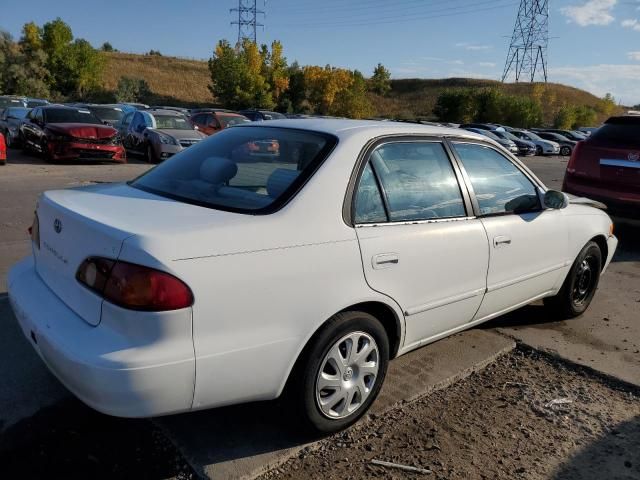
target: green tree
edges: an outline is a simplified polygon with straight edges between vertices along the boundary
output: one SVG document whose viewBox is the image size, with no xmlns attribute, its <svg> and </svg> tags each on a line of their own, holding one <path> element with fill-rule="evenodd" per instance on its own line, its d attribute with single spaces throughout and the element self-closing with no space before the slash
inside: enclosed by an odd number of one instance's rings
<svg viewBox="0 0 640 480">
<path fill-rule="evenodd" d="M 59 17 L 52 21 L 45 23 L 42 28 L 42 47 L 47 55 L 47 67 L 50 73 L 53 88 L 64 94 L 67 94 L 73 91 L 72 72 L 69 66 L 68 50 L 73 38 L 72 29 Z"/>
<path fill-rule="evenodd" d="M 580 105 L 574 108 L 574 112 L 575 118 L 573 123 L 572 128 L 577 128 L 587 126 L 595 126 L 597 123 L 597 113 L 594 108 L 584 105 Z"/>
<path fill-rule="evenodd" d="M 571 129 L 576 121 L 576 113 L 574 108 L 570 106 L 565 105 L 559 109 L 554 118 L 553 124 L 555 128 L 562 129 Z"/>
<path fill-rule="evenodd" d="M 440 121 L 466 123 L 472 122 L 476 118 L 477 112 L 477 106 L 474 91 L 470 89 L 462 89 L 458 90 L 449 90 L 442 93 L 438 96 L 434 109 L 434 113 Z"/>
<path fill-rule="evenodd" d="M 152 94 L 151 90 L 147 82 L 143 79 L 139 78 L 125 77 L 124 76 L 119 79 L 115 94 L 117 102 L 145 102 L 149 100 Z"/>
<path fill-rule="evenodd" d="M 390 82 L 391 75 L 389 71 L 380 63 L 374 68 L 373 74 L 369 81 L 370 90 L 374 93 L 383 96 L 389 93 L 391 89 L 391 80 Z"/>
<path fill-rule="evenodd" d="M 351 73 L 351 81 L 349 87 L 338 92 L 333 103 L 330 108 L 329 113 L 333 115 L 351 118 L 365 118 L 373 115 L 373 107 L 367 95 L 368 87 L 367 82 L 363 75 L 357 70 Z"/>
<path fill-rule="evenodd" d="M 111 42 L 104 42 L 101 47 L 101 50 L 104 52 L 111 52 L 118 51 L 109 43 Z"/>
<path fill-rule="evenodd" d="M 0 32 L 0 91 L 11 94 L 49 97 L 49 90 L 47 82 L 48 74 L 46 67 L 46 55 L 42 50 L 30 45 L 30 40 L 25 38 L 25 29 L 19 43 L 15 43 L 9 34 L 5 32 Z"/>
</svg>

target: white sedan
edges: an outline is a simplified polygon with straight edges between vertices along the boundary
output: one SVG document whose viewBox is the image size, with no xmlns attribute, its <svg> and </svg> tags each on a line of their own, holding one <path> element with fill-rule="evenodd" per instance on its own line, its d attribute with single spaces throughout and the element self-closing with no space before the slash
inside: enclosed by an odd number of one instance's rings
<svg viewBox="0 0 640 480">
<path fill-rule="evenodd" d="M 31 231 L 33 254 L 13 267 L 9 275 L 9 298 L 25 335 L 53 373 L 82 401 L 107 414 L 129 417 L 148 417 L 279 397 L 284 392 L 310 427 L 326 432 L 338 430 L 356 421 L 371 406 L 383 383 L 389 359 L 543 298 L 553 312 L 569 318 L 581 314 L 589 305 L 617 245 L 610 218 L 601 210 L 573 202 L 562 193 L 549 190 L 513 156 L 488 138 L 462 130 L 389 122 L 307 119 L 254 123 L 230 128 L 186 150 L 131 182 L 46 192 L 40 197 Z M 255 145 L 271 144 L 268 156 Z"/>
</svg>

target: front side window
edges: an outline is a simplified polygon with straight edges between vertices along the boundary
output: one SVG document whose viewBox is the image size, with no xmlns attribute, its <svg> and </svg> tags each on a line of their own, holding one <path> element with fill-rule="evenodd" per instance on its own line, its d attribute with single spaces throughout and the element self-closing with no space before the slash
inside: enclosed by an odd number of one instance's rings
<svg viewBox="0 0 640 480">
<path fill-rule="evenodd" d="M 135 187 L 177 200 L 209 207 L 246 213 L 267 213 L 287 201 L 309 177 L 326 157 L 337 141 L 333 136 L 314 132 L 283 128 L 265 128 L 249 126 L 227 129 L 177 154 L 131 183 Z"/>
<path fill-rule="evenodd" d="M 460 188 L 451 163 L 442 144 L 433 142 L 399 142 L 384 145 L 376 149 L 371 155 L 370 161 L 380 181 L 387 202 L 390 221 L 404 221 L 464 217 L 466 213 Z"/>
<path fill-rule="evenodd" d="M 493 149 L 484 145 L 463 143 L 455 143 L 454 147 L 464 167 L 468 174 L 478 202 L 481 215 L 489 215 L 509 213 L 522 213 L 541 209 L 537 189 L 530 179 L 508 159 Z"/>
</svg>

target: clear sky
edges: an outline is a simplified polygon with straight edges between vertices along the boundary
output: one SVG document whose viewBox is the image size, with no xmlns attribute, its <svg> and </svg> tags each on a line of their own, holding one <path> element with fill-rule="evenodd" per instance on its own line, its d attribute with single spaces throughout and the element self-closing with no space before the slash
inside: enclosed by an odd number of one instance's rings
<svg viewBox="0 0 640 480">
<path fill-rule="evenodd" d="M 283 42 L 287 58 L 305 64 L 331 65 L 359 69 L 368 75 L 379 61 L 390 69 L 394 78 L 421 77 L 425 78 L 460 77 L 464 76 L 499 79 L 502 72 L 519 0 L 268 0 L 265 6 L 260 0 L 257 5 L 267 13 L 258 32 L 258 41 L 266 44 L 277 38 Z M 120 51 L 143 53 L 151 49 L 160 50 L 163 54 L 208 59 L 216 42 L 223 37 L 235 42 L 238 28 L 229 25 L 233 18 L 229 10 L 238 4 L 236 0 L 111 0 L 104 2 L 88 0 L 31 0 L 12 3 L 1 8 L 0 27 L 18 37 L 23 23 L 32 20 L 40 24 L 59 16 L 71 26 L 76 37 L 86 38 L 97 47 L 107 40 Z M 583 88 L 601 96 L 609 91 L 624 104 L 640 104 L 640 0 L 551 0 L 549 80 Z"/>
</svg>

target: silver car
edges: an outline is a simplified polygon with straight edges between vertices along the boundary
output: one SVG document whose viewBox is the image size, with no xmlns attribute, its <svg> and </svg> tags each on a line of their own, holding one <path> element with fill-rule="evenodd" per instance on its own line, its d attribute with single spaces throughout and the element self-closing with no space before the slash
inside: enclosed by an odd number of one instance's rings
<svg viewBox="0 0 640 480">
<path fill-rule="evenodd" d="M 164 160 L 202 140 L 207 136 L 196 130 L 184 115 L 176 111 L 161 109 L 155 110 L 141 110 L 134 113 L 123 137 L 123 143 L 128 153 L 144 155 L 148 162 L 156 163 Z"/>
<path fill-rule="evenodd" d="M 544 139 L 537 135 L 536 133 L 525 130 L 511 129 L 510 132 L 517 137 L 534 143 L 536 145 L 537 155 L 560 155 L 560 145 L 556 142 Z"/>
</svg>

